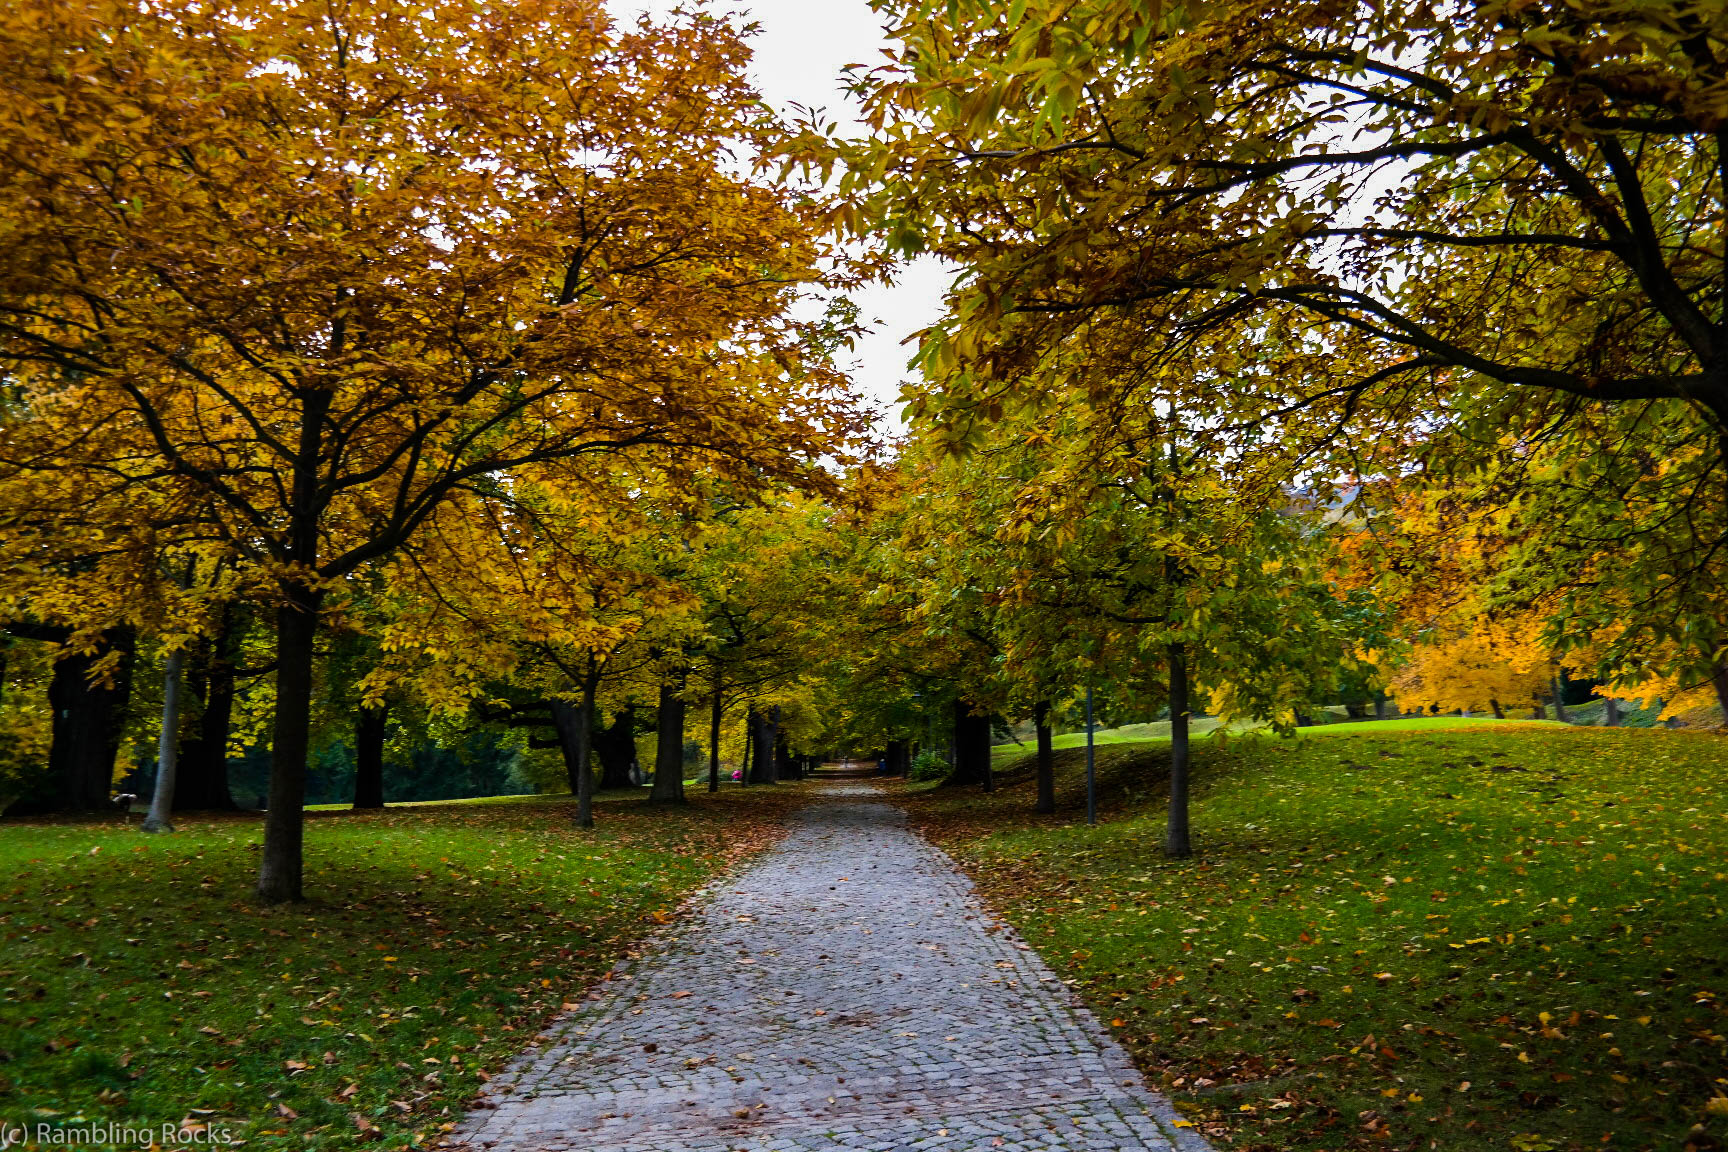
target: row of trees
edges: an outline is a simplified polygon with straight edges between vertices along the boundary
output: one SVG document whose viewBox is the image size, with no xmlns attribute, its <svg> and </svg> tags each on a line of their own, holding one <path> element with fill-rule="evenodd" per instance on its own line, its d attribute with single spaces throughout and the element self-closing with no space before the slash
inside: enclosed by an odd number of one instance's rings
<svg viewBox="0 0 1728 1152">
<path fill-rule="evenodd" d="M 432 715 L 456 713 L 492 696 L 503 722 L 526 721 L 538 701 L 575 764 L 585 765 L 600 684 L 628 672 L 658 680 L 666 718 L 695 674 L 736 695 L 756 682 L 695 658 L 702 618 L 733 603 L 710 533 L 747 533 L 750 505 L 832 485 L 822 463 L 845 451 L 862 424 L 828 356 L 843 321 L 797 320 L 791 306 L 832 264 L 806 191 L 750 173 L 775 128 L 744 81 L 741 33 L 706 13 L 620 26 L 591 0 L 472 4 L 151 3 L 43 0 L 0 13 L 0 63 L 7 75 L 0 214 L 0 367 L 6 383 L 0 462 L 9 632 L 56 645 L 52 749 L 62 802 L 79 808 L 106 801 L 126 689 L 144 663 L 165 665 L 167 697 L 190 675 L 211 742 L 192 759 L 221 763 L 223 712 L 248 676 L 273 758 L 258 895 L 275 902 L 301 897 L 302 800 L 318 692 L 360 703 L 359 744 L 372 750 L 400 684 Z M 171 779 L 176 740 L 164 739 L 162 775 Z M 590 773 L 573 771 L 586 819 Z M 663 799 L 682 776 L 658 773 Z"/>
<path fill-rule="evenodd" d="M 1137 684 L 1176 721 L 1169 851 L 1184 852 L 1182 719 L 1198 683 L 1220 710 L 1280 719 L 1297 700 L 1386 688 L 1415 644 L 1401 687 L 1412 703 L 1468 707 L 1541 695 L 1563 667 L 1619 696 L 1728 702 L 1728 606 L 1722 598 L 1728 507 L 1728 338 L 1723 124 L 1728 104 L 1728 24 L 1709 4 L 1274 4 L 1244 0 L 1185 6 L 985 0 L 943 6 L 881 0 L 901 48 L 858 80 L 872 134 L 850 139 L 813 117 L 786 152 L 789 167 L 836 181 L 835 225 L 906 255 L 934 253 L 958 269 L 945 317 L 923 336 L 906 400 L 917 426 L 892 560 L 905 610 L 945 643 L 963 696 L 1042 717 L 1053 697 L 1092 677 Z M 1445 652 L 1478 668 L 1471 700 L 1437 683 Z"/>
<path fill-rule="evenodd" d="M 1040 807 L 1053 806 L 1048 733 L 1088 687 L 1107 712 L 1168 712 L 1173 728 L 1169 853 L 1186 854 L 1187 717 L 1198 708 L 1290 726 L 1303 703 L 1383 692 L 1412 647 L 1513 677 L 1490 702 L 1567 667 L 1623 696 L 1728 695 L 1721 547 L 1728 522 L 1722 124 L 1728 117 L 1721 14 L 1706 6 L 1476 4 L 1398 9 L 1225 0 L 1198 9 L 1041 0 L 879 3 L 902 48 L 858 81 L 873 132 L 861 140 L 771 117 L 744 83 L 744 35 L 701 11 L 619 25 L 591 0 L 419 5 L 29 0 L 0 14 L 0 63 L 7 71 L 0 241 L 0 581 L 16 676 L 47 693 L 9 693 L 7 758 L 17 771 L 48 755 L 63 804 L 105 800 L 129 691 L 191 701 L 160 744 L 160 774 L 207 795 L 236 743 L 267 743 L 272 759 L 261 897 L 298 899 L 306 759 L 322 726 L 350 726 L 369 803 L 391 730 L 444 738 L 488 725 L 556 750 L 583 825 L 592 819 L 593 760 L 652 712 L 660 733 L 655 798 L 677 798 L 688 710 L 705 708 L 713 773 L 727 711 L 743 702 L 757 778 L 773 779 L 781 732 L 827 747 L 953 743 L 956 781 L 989 787 L 991 718 L 1031 716 L 1041 732 Z M 933 251 L 959 268 L 944 320 L 922 335 L 907 440 L 888 464 L 860 452 L 867 422 L 834 364 L 855 323 L 844 304 L 813 320 L 799 299 L 847 283 L 847 234 L 901 255 Z M 1443 697 L 1408 668 L 1404 692 Z"/>
</svg>

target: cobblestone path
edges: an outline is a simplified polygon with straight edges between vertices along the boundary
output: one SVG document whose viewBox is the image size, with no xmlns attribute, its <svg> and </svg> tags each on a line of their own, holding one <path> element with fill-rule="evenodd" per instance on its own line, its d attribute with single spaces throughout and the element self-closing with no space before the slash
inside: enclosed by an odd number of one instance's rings
<svg viewBox="0 0 1728 1152">
<path fill-rule="evenodd" d="M 597 998 L 558 1022 L 544 1040 L 488 1086 L 487 1100 L 453 1136 L 458 1142 L 499 1152 L 825 1152 L 830 1149 L 1138 1152 L 1147 1149 L 1205 1152 L 1207 1145 L 1139 1078 L 1124 1054 L 1032 951 L 982 910 L 969 884 L 944 856 L 906 828 L 903 815 L 863 785 L 828 786 L 780 845 L 718 891 L 650 954 L 619 970 Z"/>
</svg>

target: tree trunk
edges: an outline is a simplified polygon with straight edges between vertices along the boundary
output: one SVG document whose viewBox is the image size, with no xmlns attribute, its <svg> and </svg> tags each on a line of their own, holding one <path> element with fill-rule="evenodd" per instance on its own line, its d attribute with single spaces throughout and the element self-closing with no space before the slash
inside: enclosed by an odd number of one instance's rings
<svg viewBox="0 0 1728 1152">
<path fill-rule="evenodd" d="M 1035 707 L 1034 718 L 1037 744 L 1036 763 L 1036 776 L 1037 796 L 1035 810 L 1040 813 L 1053 813 L 1055 809 L 1055 795 L 1053 749 L 1053 733 L 1048 720 L 1051 705 L 1048 701 L 1039 701 Z"/>
<path fill-rule="evenodd" d="M 109 641 L 122 655 L 107 684 L 91 684 L 88 674 L 103 653 L 70 653 L 55 662 L 47 693 L 53 716 L 47 788 L 23 800 L 17 810 L 35 812 L 97 812 L 109 810 L 115 766 L 121 743 L 130 688 L 132 641 L 130 632 L 115 632 Z"/>
<path fill-rule="evenodd" d="M 582 685 L 578 702 L 574 704 L 566 700 L 555 698 L 549 701 L 571 792 L 576 801 L 577 807 L 574 819 L 577 826 L 584 829 L 593 827 L 594 778 L 591 763 L 593 736 L 594 694 L 598 684 L 592 678 Z"/>
<path fill-rule="evenodd" d="M 752 784 L 772 784 L 778 782 L 775 759 L 775 749 L 778 735 L 777 727 L 768 714 L 752 709 L 751 716 L 753 725 L 752 758 L 748 772 Z"/>
<path fill-rule="evenodd" d="M 1495 718 L 1503 720 L 1506 718 L 1502 707 L 1499 700 L 1490 698 L 1490 703 L 1492 712 Z"/>
<path fill-rule="evenodd" d="M 897 777 L 905 775 L 906 768 L 908 741 L 901 739 L 897 739 L 889 742 L 887 747 L 886 756 L 888 763 L 888 775 Z"/>
<path fill-rule="evenodd" d="M 787 734 L 782 719 L 783 714 L 780 706 L 776 705 L 772 710 L 772 719 L 775 730 L 774 757 L 774 770 L 776 782 L 800 780 L 803 775 L 790 752 Z"/>
<path fill-rule="evenodd" d="M 619 789 L 631 787 L 630 770 L 635 754 L 635 720 L 633 708 L 627 705 L 618 712 L 610 726 L 596 733 L 593 745 L 601 764 L 600 788 L 605 789 Z"/>
<path fill-rule="evenodd" d="M 562 759 L 566 772 L 567 790 L 574 799 L 582 789 L 579 772 L 580 746 L 581 739 L 577 731 L 580 708 L 569 701 L 559 698 L 551 698 L 547 702 Z"/>
<path fill-rule="evenodd" d="M 1570 723 L 1563 696 L 1564 688 L 1562 678 L 1556 674 L 1551 680 L 1555 715 L 1555 719 L 1563 723 Z"/>
<path fill-rule="evenodd" d="M 685 704 L 680 694 L 683 688 L 682 677 L 662 684 L 659 698 L 655 774 L 649 800 L 657 804 L 680 804 L 685 802 L 683 787 L 683 743 Z"/>
<path fill-rule="evenodd" d="M 1532 705 L 1532 719 L 1538 720 L 1542 720 L 1546 718 L 1546 710 L 1544 705 L 1539 700 Z"/>
<path fill-rule="evenodd" d="M 720 787 L 720 746 L 723 711 L 723 696 L 718 675 L 716 675 L 711 698 L 709 742 L 709 769 L 708 790 L 711 794 L 718 792 Z"/>
<path fill-rule="evenodd" d="M 179 743 L 180 700 L 185 660 L 185 649 L 177 649 L 166 658 L 163 680 L 164 699 L 159 737 L 157 769 L 150 807 L 140 830 L 148 833 L 171 832 L 173 828 L 170 819 L 174 801 Z"/>
<path fill-rule="evenodd" d="M 328 388 L 302 388 L 297 396 L 300 407 L 289 497 L 287 560 L 294 566 L 282 582 L 283 599 L 277 610 L 277 666 L 268 803 L 256 895 L 265 904 L 296 902 L 303 898 L 304 793 L 310 732 L 315 646 L 323 594 L 308 582 L 305 574 L 316 570 L 319 539 L 321 437 L 334 393 Z M 341 331 L 333 333 L 333 346 L 341 346 Z"/>
<path fill-rule="evenodd" d="M 990 734 L 990 721 L 988 713 L 974 713 L 966 699 L 957 697 L 953 709 L 954 735 L 954 762 L 953 769 L 946 783 L 957 785 L 980 785 L 986 792 L 993 789 L 989 740 Z"/>
<path fill-rule="evenodd" d="M 384 748 L 387 732 L 387 705 L 381 704 L 375 708 L 363 705 L 356 711 L 354 728 L 355 750 L 355 775 L 353 809 L 380 809 L 384 807 Z"/>
<path fill-rule="evenodd" d="M 1711 680 L 1719 706 L 1723 714 L 1724 722 L 1728 724 L 1728 660 L 1718 660 L 1713 664 Z"/>
<path fill-rule="evenodd" d="M 188 680 L 202 703 L 194 735 L 181 750 L 174 808 L 179 811 L 202 810 L 234 811 L 237 807 L 229 788 L 227 759 L 235 694 L 234 660 L 242 628 L 225 608 L 215 639 L 206 646 L 200 670 Z"/>
<path fill-rule="evenodd" d="M 1165 850 L 1169 858 L 1185 858 L 1191 855 L 1189 808 L 1189 692 L 1185 645 L 1178 642 L 1168 646 L 1169 676 L 1169 704 L 1171 719 L 1171 761 L 1169 787 L 1169 803 Z"/>
<path fill-rule="evenodd" d="M 262 856 L 256 894 L 263 903 L 271 904 L 300 901 L 303 897 L 303 851 L 305 782 L 309 741 L 315 642 L 322 594 L 301 585 L 286 589 L 288 600 L 278 608 L 276 693 L 268 799 Z"/>
<path fill-rule="evenodd" d="M 1610 696 L 1605 698 L 1604 721 L 1604 726 L 1619 726 L 1621 719 L 1619 703 L 1616 698 Z"/>
<path fill-rule="evenodd" d="M 750 782 L 756 725 L 754 708 L 746 710 L 745 737 L 741 763 L 738 772 L 740 786 L 747 786 Z"/>
</svg>

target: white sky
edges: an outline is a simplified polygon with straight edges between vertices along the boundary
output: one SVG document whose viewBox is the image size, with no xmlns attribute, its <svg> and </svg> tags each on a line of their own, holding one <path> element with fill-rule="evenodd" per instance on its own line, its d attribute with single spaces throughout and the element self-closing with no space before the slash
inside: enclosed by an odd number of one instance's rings
<svg viewBox="0 0 1728 1152">
<path fill-rule="evenodd" d="M 888 42 L 879 19 L 864 0 L 735 0 L 714 5 L 717 11 L 745 11 L 762 29 L 753 39 L 755 54 L 750 76 L 767 101 L 784 113 L 793 104 L 823 109 L 844 128 L 853 123 L 855 107 L 841 87 L 841 71 L 847 64 L 875 64 Z M 901 341 L 930 324 L 941 314 L 941 298 L 953 273 L 942 263 L 927 257 L 905 267 L 894 286 L 876 285 L 853 295 L 871 332 L 856 347 L 852 376 L 863 396 L 890 409 L 896 402 L 913 347 Z M 608 0 L 614 15 L 623 19 L 645 11 L 660 14 L 675 8 L 677 0 Z M 897 431 L 898 422 L 888 419 L 883 431 Z"/>
</svg>

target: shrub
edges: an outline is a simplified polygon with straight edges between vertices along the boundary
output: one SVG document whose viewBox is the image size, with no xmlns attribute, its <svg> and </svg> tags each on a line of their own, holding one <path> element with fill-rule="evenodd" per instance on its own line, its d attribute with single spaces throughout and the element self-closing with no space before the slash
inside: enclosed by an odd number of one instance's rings
<svg viewBox="0 0 1728 1152">
<path fill-rule="evenodd" d="M 945 756 L 934 750 L 924 750 L 913 760 L 909 773 L 909 778 L 914 781 L 926 781 L 944 778 L 949 774 L 950 766 Z"/>
</svg>

